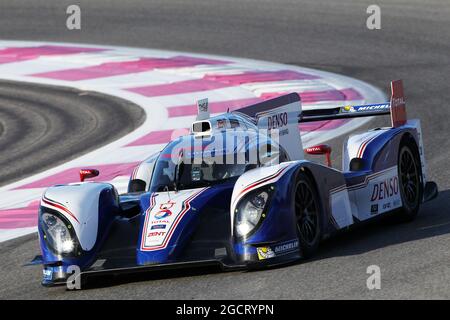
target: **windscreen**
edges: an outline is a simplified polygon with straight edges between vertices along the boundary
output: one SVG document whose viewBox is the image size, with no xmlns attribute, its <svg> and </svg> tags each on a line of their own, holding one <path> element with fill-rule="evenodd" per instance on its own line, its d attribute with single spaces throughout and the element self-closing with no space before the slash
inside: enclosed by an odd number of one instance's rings
<svg viewBox="0 0 450 320">
<path fill-rule="evenodd" d="M 151 191 L 171 191 L 189 189 L 204 187 L 236 179 L 245 172 L 258 166 L 255 164 L 237 164 L 217 163 L 216 158 L 207 158 L 200 163 L 194 163 L 193 159 L 186 161 L 186 159 L 180 159 L 179 163 L 175 163 L 170 159 L 160 157 L 156 165 L 152 180 Z"/>
<path fill-rule="evenodd" d="M 207 137 L 186 136 L 170 143 L 160 154 L 156 162 L 152 176 L 150 187 L 150 192 L 171 191 L 204 187 L 236 179 L 247 171 L 261 166 L 274 165 L 280 160 L 284 161 L 286 157 L 280 157 L 276 146 L 265 136 L 260 137 L 248 132 L 223 132 L 215 136 Z"/>
</svg>

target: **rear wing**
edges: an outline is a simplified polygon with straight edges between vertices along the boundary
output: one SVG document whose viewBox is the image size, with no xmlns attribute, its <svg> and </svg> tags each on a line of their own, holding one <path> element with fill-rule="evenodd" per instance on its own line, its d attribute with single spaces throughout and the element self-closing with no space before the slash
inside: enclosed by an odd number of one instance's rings
<svg viewBox="0 0 450 320">
<path fill-rule="evenodd" d="M 232 112 L 240 115 L 256 125 L 258 129 L 265 130 L 271 135 L 272 139 L 277 140 L 288 154 L 290 159 L 295 160 L 303 158 L 303 151 L 300 133 L 298 126 L 299 123 L 308 122 L 374 116 L 387 115 L 391 114 L 392 126 L 397 127 L 405 124 L 406 120 L 405 99 L 403 93 L 403 86 L 401 80 L 391 81 L 391 97 L 390 102 L 374 104 L 350 106 L 344 106 L 335 108 L 308 110 L 302 111 L 300 95 L 295 92 L 238 109 Z M 213 128 L 211 122 L 208 104 L 208 99 L 197 102 L 198 112 L 197 120 L 193 123 L 191 132 L 201 135 L 210 135 Z M 225 119 L 219 118 L 214 126 L 221 128 L 224 124 Z"/>
<path fill-rule="evenodd" d="M 271 135 L 272 139 L 277 140 L 281 146 L 285 149 L 291 160 L 299 160 L 304 159 L 302 143 L 298 123 L 302 113 L 300 97 L 298 93 L 291 93 L 276 98 L 265 101 L 239 109 L 233 112 L 244 114 L 256 122 L 258 129 L 266 130 Z"/>
<path fill-rule="evenodd" d="M 330 120 L 375 116 L 387 115 L 391 115 L 391 123 L 392 127 L 397 127 L 405 124 L 407 120 L 404 94 L 402 80 L 391 81 L 391 95 L 390 102 L 374 104 L 350 106 L 350 105 L 328 109 L 320 109 L 303 111 L 299 119 L 299 122 L 308 122 Z"/>
</svg>

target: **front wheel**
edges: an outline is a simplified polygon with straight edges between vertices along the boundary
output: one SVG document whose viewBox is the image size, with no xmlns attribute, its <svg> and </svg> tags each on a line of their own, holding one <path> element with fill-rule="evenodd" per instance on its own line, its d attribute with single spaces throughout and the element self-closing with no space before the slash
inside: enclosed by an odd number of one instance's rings
<svg viewBox="0 0 450 320">
<path fill-rule="evenodd" d="M 400 218 L 405 221 L 410 221 L 414 219 L 418 213 L 423 193 L 423 189 L 421 175 L 421 166 L 419 154 L 415 143 L 409 140 L 404 140 L 400 146 L 398 161 L 398 166 L 399 186 L 401 198 L 403 206 L 400 212 Z"/>
<path fill-rule="evenodd" d="M 316 252 L 320 242 L 322 233 L 321 222 L 321 209 L 320 200 L 316 189 L 312 179 L 303 172 L 299 172 L 294 190 L 294 202 L 296 222 L 297 232 L 300 248 L 305 257 L 309 257 Z"/>
</svg>

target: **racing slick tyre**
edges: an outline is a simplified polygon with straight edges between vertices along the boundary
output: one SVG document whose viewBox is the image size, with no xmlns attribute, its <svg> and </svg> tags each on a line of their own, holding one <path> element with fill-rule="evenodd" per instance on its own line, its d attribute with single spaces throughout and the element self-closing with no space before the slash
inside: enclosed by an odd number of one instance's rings
<svg viewBox="0 0 450 320">
<path fill-rule="evenodd" d="M 410 137 L 405 136 L 402 140 L 399 147 L 398 164 L 399 190 L 403 206 L 400 210 L 399 219 L 404 222 L 411 221 L 415 218 L 418 212 L 423 194 L 423 188 L 421 166 L 419 152 L 415 141 Z"/>
<path fill-rule="evenodd" d="M 294 189 L 294 206 L 298 239 L 301 252 L 306 259 L 311 256 L 316 252 L 322 237 L 322 213 L 320 201 L 314 181 L 306 174 L 300 170 L 297 177 Z"/>
</svg>

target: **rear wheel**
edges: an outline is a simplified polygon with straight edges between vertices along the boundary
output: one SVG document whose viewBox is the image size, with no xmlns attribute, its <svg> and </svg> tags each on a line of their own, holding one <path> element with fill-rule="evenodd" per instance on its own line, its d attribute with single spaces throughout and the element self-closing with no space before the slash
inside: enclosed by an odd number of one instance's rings
<svg viewBox="0 0 450 320">
<path fill-rule="evenodd" d="M 294 201 L 297 232 L 300 247 L 304 256 L 307 257 L 311 256 L 318 248 L 321 238 L 322 231 L 321 224 L 321 209 L 320 202 L 317 191 L 313 182 L 304 172 L 299 172 L 294 190 Z"/>
<path fill-rule="evenodd" d="M 421 175 L 421 164 L 416 144 L 410 139 L 405 139 L 401 142 L 398 159 L 398 165 L 399 187 L 403 206 L 400 212 L 401 219 L 405 221 L 410 221 L 414 219 L 418 213 L 423 193 L 423 189 Z"/>
</svg>

